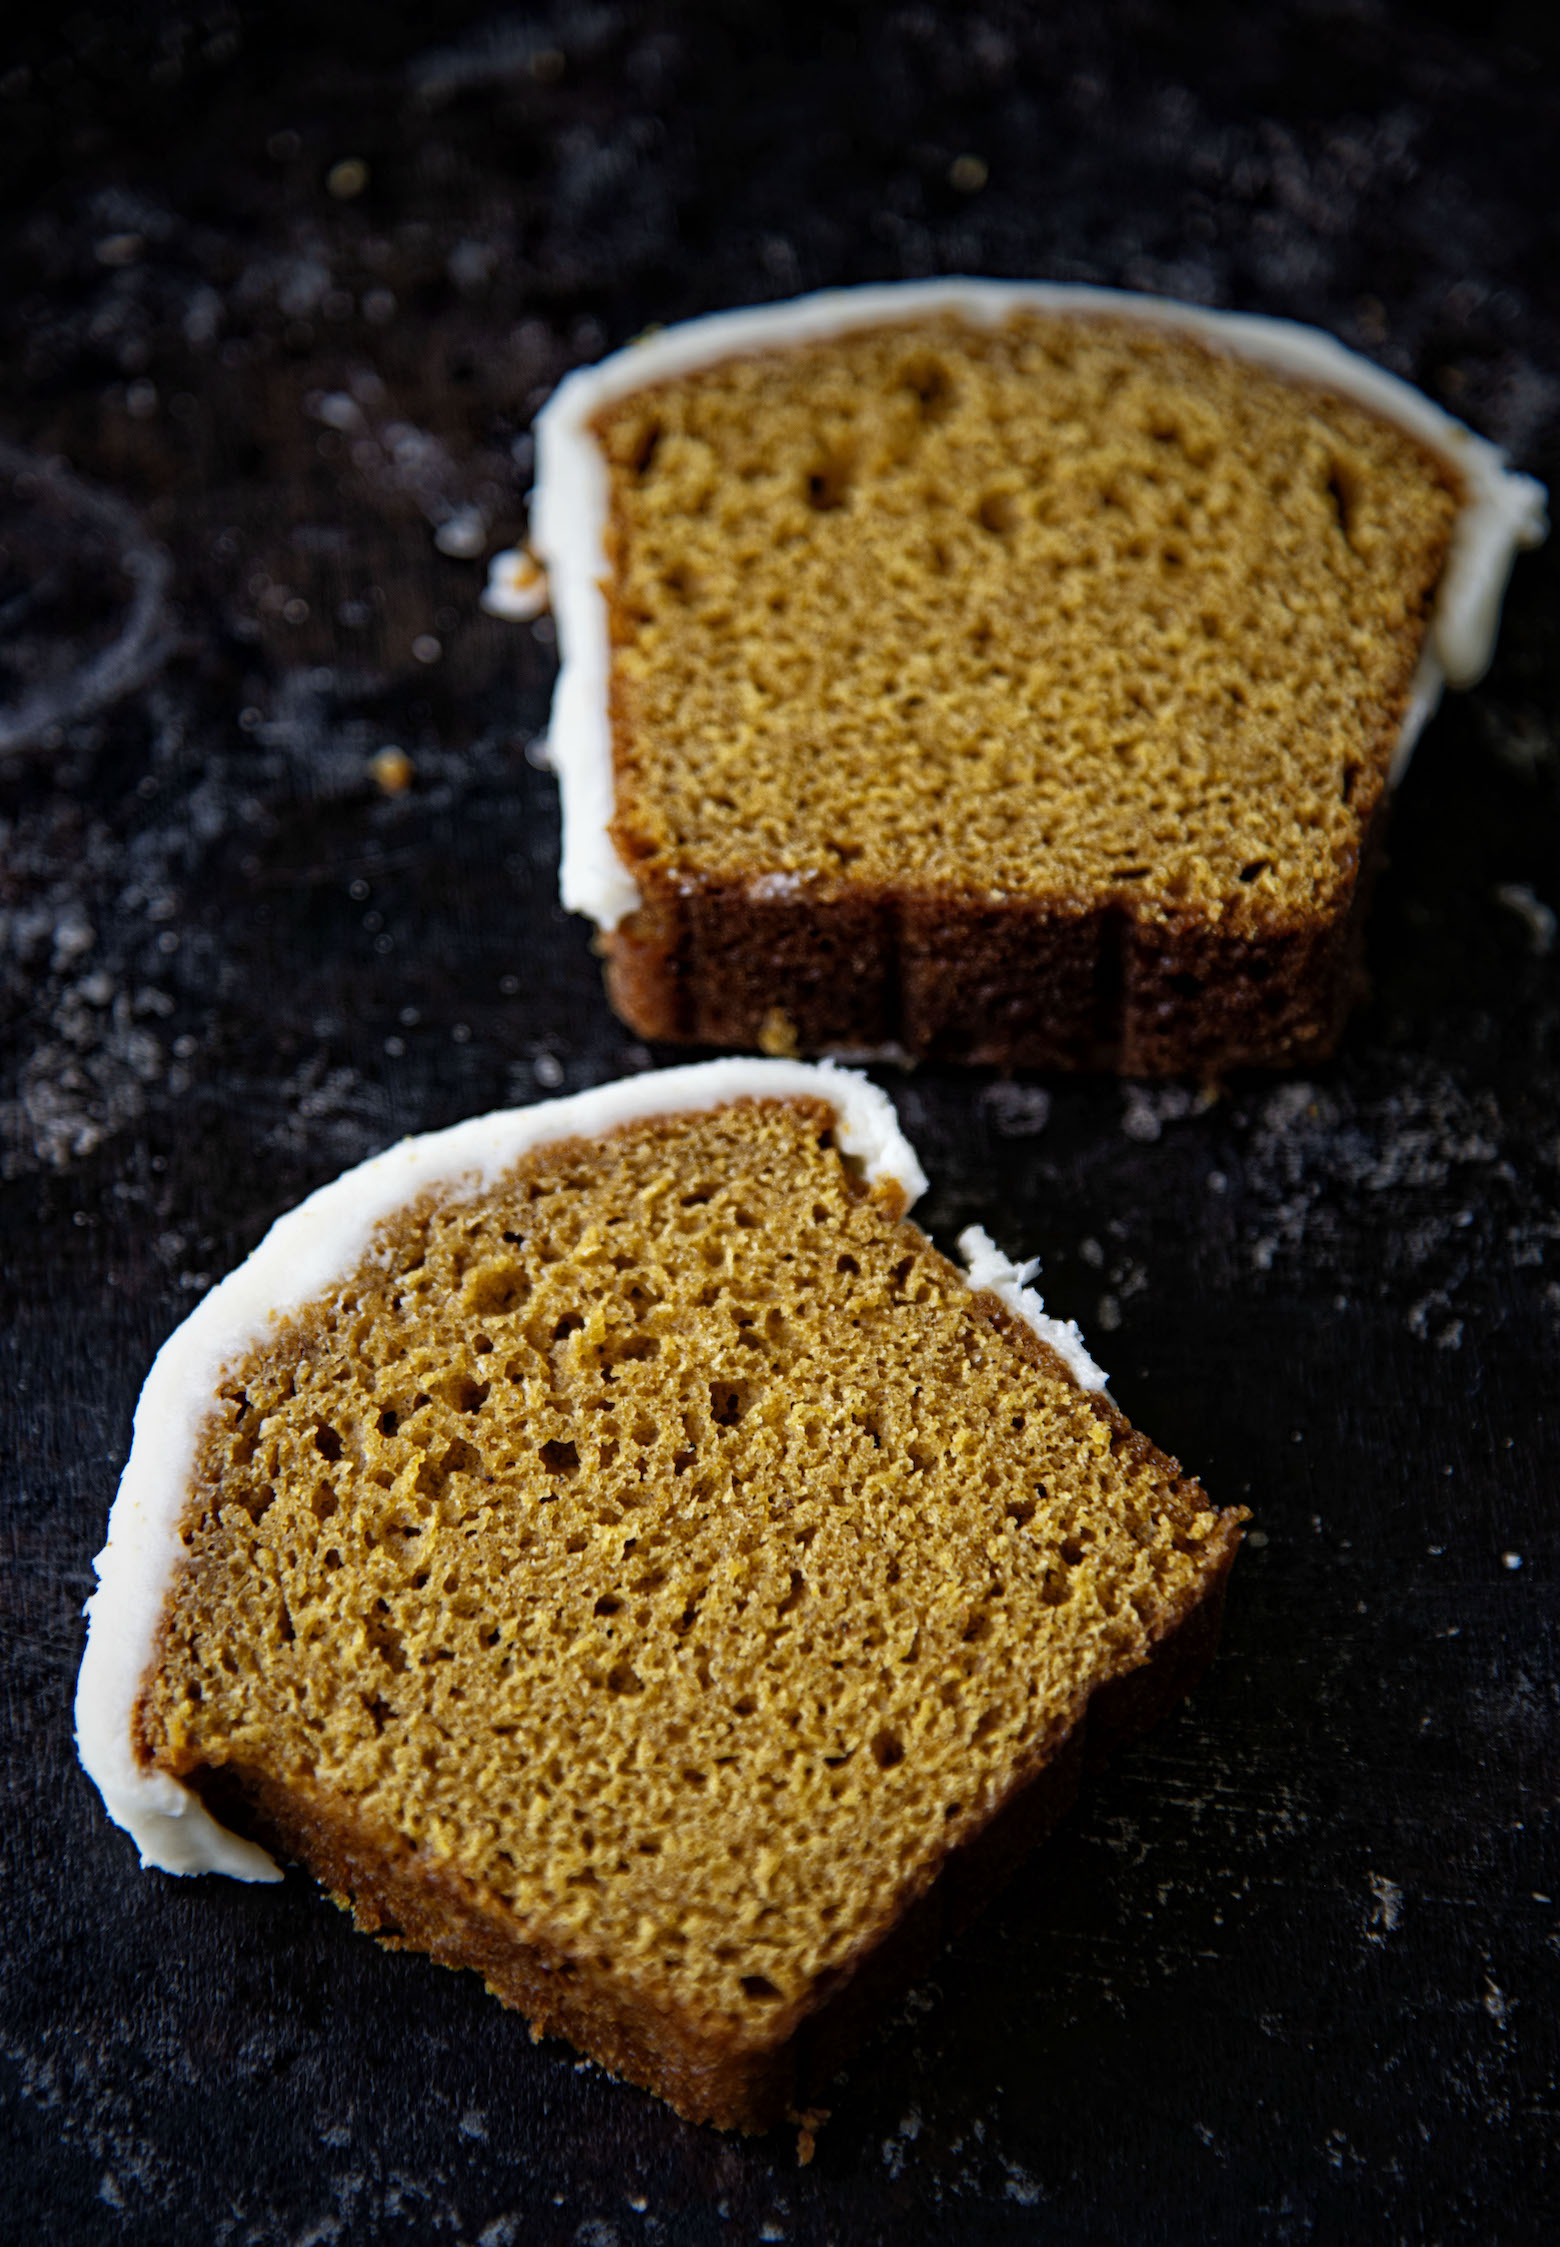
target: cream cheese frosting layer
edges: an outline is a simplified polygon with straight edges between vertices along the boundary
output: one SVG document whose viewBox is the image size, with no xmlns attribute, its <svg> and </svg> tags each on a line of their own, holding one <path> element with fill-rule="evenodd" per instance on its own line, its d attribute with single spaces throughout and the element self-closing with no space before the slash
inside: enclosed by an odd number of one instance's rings
<svg viewBox="0 0 1560 2247">
<path fill-rule="evenodd" d="M 960 278 L 822 292 L 780 304 L 721 313 L 659 331 L 564 379 L 536 423 L 538 474 L 531 521 L 532 545 L 548 570 L 561 659 L 548 740 L 563 808 L 562 902 L 610 931 L 640 903 L 638 887 L 611 843 L 613 776 L 608 700 L 610 645 L 605 580 L 609 492 L 606 465 L 589 425 L 601 410 L 633 392 L 750 353 L 821 341 L 857 330 L 952 313 L 978 326 L 998 327 L 1016 311 L 1111 316 L 1190 334 L 1210 347 L 1347 398 L 1404 428 L 1454 466 L 1466 492 L 1389 777 L 1396 785 L 1445 685 L 1474 685 L 1492 656 L 1505 591 L 1518 550 L 1540 544 L 1547 532 L 1546 489 L 1532 477 L 1510 471 L 1504 454 L 1411 386 L 1314 328 L 1280 319 L 1215 311 L 1167 299 L 1088 286 L 990 281 Z"/>
<path fill-rule="evenodd" d="M 140 1762 L 131 1739 L 135 1703 L 152 1660 L 165 1597 L 183 1553 L 179 1530 L 202 1434 L 223 1377 L 282 1319 L 346 1280 L 368 1254 L 380 1223 L 432 1189 L 474 1196 L 494 1185 L 525 1153 L 568 1137 L 594 1137 L 651 1117 L 716 1108 L 744 1098 L 819 1098 L 835 1111 L 838 1143 L 871 1183 L 894 1181 L 910 1207 L 925 1190 L 926 1178 L 885 1093 L 854 1071 L 780 1059 L 734 1058 L 650 1073 L 528 1108 L 496 1112 L 396 1145 L 323 1187 L 277 1221 L 246 1262 L 213 1289 L 158 1353 L 136 1408 L 133 1442 L 95 1568 L 99 1586 L 87 1604 L 88 1641 L 79 1676 L 75 1710 L 78 1753 L 112 1817 L 137 1843 L 143 1865 L 181 1874 L 216 1870 L 247 1881 L 281 1877 L 268 1853 L 217 1824 L 191 1789 Z M 970 1286 L 998 1293 L 1060 1352 L 1085 1388 L 1105 1385 L 1074 1329 L 1046 1318 L 1038 1297 L 1021 1286 L 1024 1275 L 974 1229 L 963 1237 Z"/>
</svg>

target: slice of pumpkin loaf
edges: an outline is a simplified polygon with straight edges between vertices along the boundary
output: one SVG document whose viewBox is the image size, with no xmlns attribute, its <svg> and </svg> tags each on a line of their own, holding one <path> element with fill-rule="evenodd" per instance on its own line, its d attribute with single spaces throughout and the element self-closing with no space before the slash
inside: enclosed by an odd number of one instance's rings
<svg viewBox="0 0 1560 2247">
<path fill-rule="evenodd" d="M 962 1276 L 903 1215 L 923 1179 L 883 1094 L 846 1072 L 754 1060 L 669 1072 L 404 1144 L 322 1191 L 286 1220 L 166 1345 L 148 1382 L 99 1574 L 77 1704 L 82 1758 L 149 1865 L 267 1877 L 273 1851 L 304 1861 L 368 1929 L 481 1972 L 496 1995 L 693 2118 L 752 2130 L 802 2113 L 876 2015 L 1069 1804 L 1083 1757 L 1140 1728 L 1188 1688 L 1210 1654 L 1240 1525 L 1116 1412 L 1074 1330 L 1055 1323 L 978 1229 Z"/>
<path fill-rule="evenodd" d="M 564 897 L 604 928 L 612 1003 L 645 1036 L 786 1050 L 884 1046 L 972 1061 L 1160 1073 L 1315 1060 L 1336 1042 L 1354 984 L 1365 885 L 1390 781 L 1448 674 L 1463 683 L 1484 667 L 1515 548 L 1543 534 L 1542 490 L 1426 399 L 1314 331 L 1094 290 L 941 282 L 848 292 L 672 328 L 567 381 L 541 418 L 534 535 L 550 569 L 564 658 L 551 739 L 565 800 Z"/>
</svg>

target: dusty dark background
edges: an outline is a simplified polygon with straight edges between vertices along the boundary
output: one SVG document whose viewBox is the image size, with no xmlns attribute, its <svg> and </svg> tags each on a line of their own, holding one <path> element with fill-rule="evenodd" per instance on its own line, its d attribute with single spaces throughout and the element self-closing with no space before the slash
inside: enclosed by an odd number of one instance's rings
<svg viewBox="0 0 1560 2247">
<path fill-rule="evenodd" d="M 470 1978 L 380 1952 L 296 1875 L 278 1890 L 142 1876 L 73 1762 L 68 1715 L 83 1601 L 144 1367 L 168 1330 L 298 1194 L 401 1133 L 647 1064 L 604 1009 L 585 930 L 555 905 L 556 798 L 537 751 L 554 666 L 548 633 L 480 614 L 481 556 L 523 531 L 531 414 L 561 373 L 647 323 L 827 283 L 955 270 L 1092 279 L 1315 320 L 1432 391 L 1553 481 L 1560 463 L 1560 81 L 1547 9 L 1305 6 L 346 8 L 44 9 L 0 37 L 0 440 L 0 580 L 0 1112 L 6 1277 L 3 2229 L 26 2241 L 903 2242 L 1517 2241 L 1553 2237 L 1560 2180 L 1555 1429 L 1560 1301 L 1559 552 L 1522 563 L 1492 675 L 1435 722 L 1404 789 L 1369 944 L 1375 990 L 1335 1064 L 1308 1081 L 1245 1080 L 1208 1105 L 1192 1090 L 917 1074 L 886 1079 L 936 1182 L 926 1216 L 940 1239 L 978 1218 L 1011 1250 L 1043 1252 L 1052 1307 L 1079 1316 L 1130 1414 L 1257 1520 L 1234 1583 L 1224 1654 L 1190 1708 L 1093 1784 L 1069 1828 L 850 2073 L 810 2171 L 787 2141 L 725 2142 L 528 2037 Z"/>
</svg>

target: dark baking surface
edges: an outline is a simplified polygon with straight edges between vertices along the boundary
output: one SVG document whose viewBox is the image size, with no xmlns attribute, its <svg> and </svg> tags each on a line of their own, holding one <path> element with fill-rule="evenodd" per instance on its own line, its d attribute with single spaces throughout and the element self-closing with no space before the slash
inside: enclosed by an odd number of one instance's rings
<svg viewBox="0 0 1560 2247">
<path fill-rule="evenodd" d="M 1553 2236 L 1560 2195 L 1556 1373 L 1560 1324 L 1560 773 L 1555 549 L 1521 563 L 1491 676 L 1435 721 L 1402 794 L 1368 945 L 1375 992 L 1327 1069 L 1197 1090 L 886 1074 L 935 1184 L 922 1216 L 943 1243 L 971 1219 L 1044 1262 L 1051 1307 L 1079 1316 L 1130 1415 L 1256 1521 L 1233 1581 L 1223 1654 L 1187 1709 L 1090 1784 L 1071 1823 L 850 2071 L 807 2171 L 791 2139 L 725 2141 L 544 2045 L 465 1977 L 376 1949 L 297 1874 L 275 1889 L 143 1875 L 73 1761 L 69 1709 L 85 1596 L 142 1374 L 161 1338 L 299 1194 L 400 1134 L 647 1065 L 605 1010 L 586 928 L 556 906 L 557 802 L 535 753 L 553 670 L 547 633 L 480 615 L 481 562 L 439 552 L 433 530 L 470 507 L 486 551 L 523 530 L 528 420 L 560 372 L 648 323 L 830 282 L 963 270 L 1098 279 L 1314 320 L 1424 384 L 1542 475 L 1560 469 L 1560 83 L 1545 9 L 1014 5 L 974 9 L 562 6 L 549 12 L 225 5 L 36 13 L 0 45 L 0 439 L 70 464 L 75 484 L 0 452 L 0 740 L 0 835 L 6 1388 L 3 2230 L 29 2240 L 723 2242 L 1528 2240 Z M 393 745 L 413 770 L 394 794 L 370 763 Z"/>
</svg>

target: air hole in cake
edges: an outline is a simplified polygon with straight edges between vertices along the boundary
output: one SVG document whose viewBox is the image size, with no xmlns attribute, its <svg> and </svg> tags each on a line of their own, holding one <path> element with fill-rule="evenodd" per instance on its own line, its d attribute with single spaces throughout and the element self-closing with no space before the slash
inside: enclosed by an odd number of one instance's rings
<svg viewBox="0 0 1560 2247">
<path fill-rule="evenodd" d="M 274 1487 L 268 1483 L 261 1483 L 250 1493 L 240 1494 L 238 1502 L 249 1515 L 252 1522 L 258 1523 L 274 1501 L 275 1494 Z"/>
<path fill-rule="evenodd" d="M 1327 491 L 1335 513 L 1339 530 L 1345 542 L 1352 547 L 1352 527 L 1358 504 L 1359 486 L 1357 477 L 1347 464 L 1335 459 L 1331 465 L 1327 480 Z"/>
<path fill-rule="evenodd" d="M 323 1521 L 330 1518 L 336 1513 L 338 1505 L 336 1494 L 330 1484 L 322 1481 L 317 1486 L 312 1499 L 312 1510 L 316 1519 Z"/>
<path fill-rule="evenodd" d="M 630 464 L 636 476 L 642 480 L 647 477 L 653 466 L 663 433 L 661 423 L 651 419 L 644 427 L 630 456 Z"/>
<path fill-rule="evenodd" d="M 721 1426 L 734 1426 L 741 1418 L 748 1402 L 744 1385 L 727 1382 L 710 1383 L 709 1392 L 711 1417 Z"/>
<path fill-rule="evenodd" d="M 487 1263 L 477 1267 L 467 1280 L 465 1294 L 470 1309 L 479 1316 L 503 1315 L 516 1310 L 529 1294 L 529 1284 L 518 1265 L 505 1261 Z"/>
<path fill-rule="evenodd" d="M 1344 768 L 1341 789 L 1341 800 L 1346 804 L 1350 804 L 1360 773 L 1360 768 L 1350 764 Z"/>
<path fill-rule="evenodd" d="M 915 360 L 906 365 L 903 380 L 915 398 L 920 417 L 925 423 L 934 424 L 945 419 L 956 402 L 957 390 L 949 370 L 938 360 L 929 357 Z"/>
<path fill-rule="evenodd" d="M 578 1448 L 572 1440 L 552 1439 L 540 1445 L 538 1454 L 549 1473 L 571 1475 L 577 1471 L 580 1463 Z"/>
<path fill-rule="evenodd" d="M 462 1439 L 456 1438 L 447 1447 L 440 1462 L 440 1470 L 446 1479 L 458 1473 L 473 1476 L 480 1474 L 482 1469 L 482 1456 L 478 1450 Z"/>
<path fill-rule="evenodd" d="M 645 1366 L 661 1354 L 661 1342 L 656 1335 L 629 1335 L 626 1341 L 619 1341 L 611 1355 L 616 1363 L 630 1366 Z"/>
<path fill-rule="evenodd" d="M 790 1579 L 790 1587 L 777 1606 L 777 1614 L 784 1615 L 794 1611 L 806 1596 L 807 1587 L 805 1577 L 800 1571 L 792 1569 Z"/>
<path fill-rule="evenodd" d="M 979 521 L 986 531 L 997 537 L 1006 537 L 1016 528 L 1019 520 L 1019 511 L 1015 500 L 1010 493 L 999 491 L 986 494 L 980 501 L 977 512 Z"/>
<path fill-rule="evenodd" d="M 552 1339 L 554 1343 L 564 1342 L 573 1334 L 583 1329 L 584 1321 L 577 1313 L 569 1312 L 559 1318 L 552 1330 Z"/>
<path fill-rule="evenodd" d="M 757 1974 L 741 1977 L 741 1987 L 744 1995 L 751 2000 L 762 2002 L 778 2000 L 782 1994 L 767 1977 Z"/>
<path fill-rule="evenodd" d="M 902 1740 L 893 1730 L 884 1729 L 875 1734 L 871 1742 L 871 1754 L 879 1769 L 886 1771 L 897 1767 L 904 1759 L 905 1752 Z"/>
<path fill-rule="evenodd" d="M 838 511 L 846 505 L 853 480 L 854 462 L 846 452 L 836 450 L 825 454 L 807 476 L 805 489 L 809 506 L 817 513 Z"/>
<path fill-rule="evenodd" d="M 326 1460 L 332 1462 L 339 1461 L 343 1454 L 342 1439 L 334 1429 L 327 1425 L 321 1425 L 316 1430 L 314 1439 L 315 1447 Z"/>
<path fill-rule="evenodd" d="M 689 564 L 680 563 L 671 565 L 663 574 L 662 583 L 675 600 L 685 605 L 692 605 L 697 601 L 702 588 L 700 576 Z"/>
<path fill-rule="evenodd" d="M 1271 860 L 1259 859 L 1242 868 L 1240 872 L 1240 881 L 1248 884 L 1256 880 L 1270 868 Z"/>
<path fill-rule="evenodd" d="M 388 1604 L 382 1597 L 364 1619 L 364 1629 L 368 1644 L 378 1653 L 393 1673 L 400 1674 L 407 1669 L 407 1659 L 401 1634 L 390 1619 Z"/>
<path fill-rule="evenodd" d="M 481 1410 L 489 1395 L 489 1385 L 475 1381 L 468 1375 L 457 1373 L 450 1376 L 444 1386 L 444 1400 L 451 1408 L 466 1414 L 473 1414 Z"/>
<path fill-rule="evenodd" d="M 394 1409 L 387 1408 L 379 1414 L 377 1422 L 379 1433 L 386 1438 L 394 1437 L 397 1433 L 399 1425 L 399 1413 Z"/>
<path fill-rule="evenodd" d="M 1024 1527 L 1033 1519 L 1036 1509 L 1035 1501 L 1029 1500 L 1020 1500 L 1009 1503 L 1005 1510 L 1006 1516 L 1018 1527 Z"/>
</svg>

